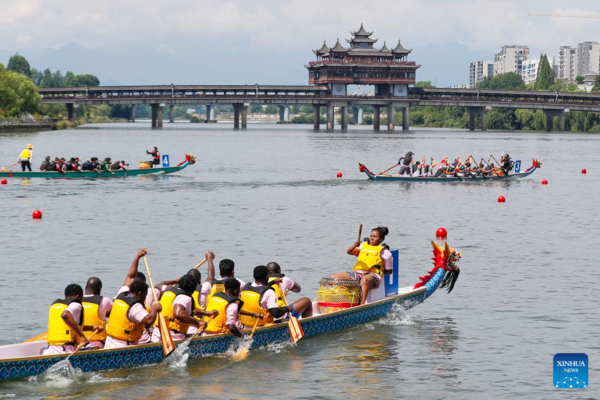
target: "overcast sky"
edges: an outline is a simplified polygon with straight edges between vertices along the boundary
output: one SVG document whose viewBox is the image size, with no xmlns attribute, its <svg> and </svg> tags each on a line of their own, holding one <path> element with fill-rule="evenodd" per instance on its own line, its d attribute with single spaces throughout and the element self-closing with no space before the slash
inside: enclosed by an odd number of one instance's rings
<svg viewBox="0 0 600 400">
<path fill-rule="evenodd" d="M 408 48 L 432 44 L 457 43 L 466 45 L 475 50 L 488 50 L 494 52 L 503 44 L 528 44 L 534 52 L 557 53 L 557 47 L 587 40 L 600 40 L 600 19 L 530 17 L 526 14 L 557 12 L 574 14 L 593 13 L 600 8 L 598 1 L 536 1 L 398 0 L 303 0 L 247 1 L 173 0 L 167 1 L 137 0 L 2 0 L 0 18 L 0 47 L 13 50 L 26 47 L 59 47 L 71 41 L 87 47 L 135 45 L 167 51 L 175 51 L 172 43 L 180 38 L 209 41 L 218 47 L 220 38 L 229 44 L 241 39 L 248 40 L 253 49 L 274 51 L 296 49 L 316 48 L 325 39 L 330 43 L 349 36 L 349 31 L 357 29 L 361 21 L 382 41 L 395 42 L 399 37 Z M 230 50 L 236 51 L 235 44 Z"/>
</svg>

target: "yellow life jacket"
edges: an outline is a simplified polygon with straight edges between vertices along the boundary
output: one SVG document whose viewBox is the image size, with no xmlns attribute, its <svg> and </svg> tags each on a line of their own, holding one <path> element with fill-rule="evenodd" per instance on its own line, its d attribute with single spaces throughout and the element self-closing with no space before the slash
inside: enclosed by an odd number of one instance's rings
<svg viewBox="0 0 600 400">
<path fill-rule="evenodd" d="M 67 300 L 57 300 L 53 302 L 49 310 L 48 331 L 47 343 L 50 345 L 58 345 L 73 344 L 77 343 L 79 337 L 76 332 L 73 332 L 63 319 L 62 314 L 72 302 L 80 302 L 75 299 L 71 299 Z M 78 323 L 79 327 L 83 330 L 84 322 L 84 313 L 82 309 L 81 317 Z"/>
<path fill-rule="evenodd" d="M 265 314 L 262 320 L 259 319 L 258 326 L 260 326 L 273 323 L 273 316 L 266 310 L 261 307 L 260 300 L 264 293 L 269 290 L 275 290 L 270 286 L 261 286 L 255 287 L 250 284 L 252 283 L 247 283 L 240 294 L 240 299 L 242 300 L 243 304 L 241 311 L 257 314 Z M 246 315 L 240 314 L 240 322 L 247 326 L 253 326 L 256 321 L 254 317 Z"/>
<path fill-rule="evenodd" d="M 21 159 L 30 159 L 31 157 L 31 150 L 27 149 L 22 150 L 19 157 Z"/>
<path fill-rule="evenodd" d="M 129 342 L 138 342 L 142 336 L 144 328 L 144 324 L 138 324 L 131 322 L 128 318 L 128 313 L 131 307 L 138 303 L 145 307 L 143 299 L 133 298 L 128 296 L 129 292 L 125 292 L 118 295 L 113 304 L 113 306 L 107 327 L 107 335 L 116 339 Z"/>
<path fill-rule="evenodd" d="M 234 279 L 236 278 L 227 277 L 219 280 L 217 279 L 214 280 L 211 288 L 211 292 L 207 295 L 206 304 L 208 304 L 209 299 L 215 295 L 217 293 L 225 293 L 224 282 L 229 279 Z"/>
<path fill-rule="evenodd" d="M 207 303 L 207 311 L 218 310 L 218 315 L 209 322 L 205 332 L 212 333 L 224 333 L 229 332 L 226 322 L 227 320 L 226 309 L 228 305 L 234 302 L 238 303 L 238 311 L 244 303 L 237 297 L 231 296 L 224 293 L 216 293 Z"/>
<path fill-rule="evenodd" d="M 200 292 L 196 290 L 192 295 L 192 299 L 193 298 L 197 308 L 201 308 L 200 303 Z"/>
<path fill-rule="evenodd" d="M 381 253 L 384 249 L 384 247 L 380 245 L 376 246 L 372 246 L 365 242 L 363 243 L 355 265 L 353 268 L 354 271 L 359 271 L 372 272 L 383 276 L 383 268 L 385 264 L 381 257 Z"/>
<path fill-rule="evenodd" d="M 85 312 L 84 325 L 92 327 L 95 326 L 100 326 L 103 328 L 102 332 L 95 334 L 91 339 L 97 341 L 102 341 L 106 339 L 107 335 L 106 328 L 106 320 L 101 320 L 99 314 L 99 307 L 103 297 L 99 295 L 84 297 L 82 301 L 82 305 Z M 85 337 L 89 339 L 93 333 L 93 330 L 84 332 Z"/>
<path fill-rule="evenodd" d="M 286 305 L 284 301 L 283 302 L 283 297 L 281 289 L 281 286 L 278 284 L 272 284 L 271 286 L 275 292 L 277 297 L 277 301 L 278 307 L 285 307 Z M 282 278 L 286 275 L 282 274 L 273 274 L 269 276 L 269 282 L 273 282 L 272 281 L 277 278 Z"/>
<path fill-rule="evenodd" d="M 160 300 L 160 304 L 162 305 L 162 309 L 161 313 L 163 317 L 167 318 L 169 329 L 177 333 L 186 334 L 190 325 L 185 323 L 174 317 L 174 311 L 173 302 L 178 295 L 184 295 L 190 297 L 192 300 L 192 305 L 191 316 L 194 316 L 195 304 L 191 294 L 179 288 L 171 288 L 164 292 Z M 159 326 L 159 320 L 157 319 L 154 326 Z"/>
</svg>

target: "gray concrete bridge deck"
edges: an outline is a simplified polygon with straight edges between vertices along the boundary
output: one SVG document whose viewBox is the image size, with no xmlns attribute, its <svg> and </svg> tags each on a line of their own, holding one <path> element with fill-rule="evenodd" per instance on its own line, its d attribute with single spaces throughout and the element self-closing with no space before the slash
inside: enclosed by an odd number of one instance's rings
<svg viewBox="0 0 600 400">
<path fill-rule="evenodd" d="M 242 129 L 246 127 L 247 109 L 248 104 L 268 104 L 279 105 L 282 121 L 289 112 L 286 107 L 293 104 L 313 105 L 315 116 L 315 129 L 319 129 L 320 107 L 327 106 L 327 130 L 333 130 L 333 107 L 340 107 L 342 116 L 341 127 L 347 129 L 348 107 L 354 107 L 354 114 L 359 107 L 369 105 L 374 107 L 374 129 L 379 130 L 380 111 L 381 107 L 386 107 L 389 115 L 399 108 L 403 109 L 403 129 L 408 129 L 409 110 L 410 106 L 434 106 L 438 107 L 459 106 L 468 108 L 471 116 L 469 129 L 474 130 L 475 115 L 481 115 L 482 130 L 487 129 L 487 113 L 491 108 L 532 109 L 543 110 L 547 118 L 547 130 L 551 130 L 554 116 L 559 117 L 559 130 L 564 130 L 565 113 L 572 111 L 586 111 L 600 112 L 600 95 L 587 93 L 480 90 L 472 89 L 409 88 L 408 97 L 372 96 L 332 96 L 326 86 L 300 85 L 293 86 L 281 85 L 160 85 L 156 86 L 118 86 L 62 88 L 40 88 L 39 92 L 42 97 L 42 102 L 48 104 L 67 104 L 70 119 L 73 116 L 78 105 L 121 104 L 148 104 L 152 106 L 153 127 L 162 127 L 162 110 L 165 105 L 169 105 L 171 110 L 170 120 L 173 121 L 173 105 L 207 105 L 207 120 L 211 120 L 211 112 L 214 113 L 213 105 L 228 104 L 234 106 L 234 127 L 239 128 L 241 116 Z M 394 121 L 388 121 L 388 130 L 394 130 Z"/>
</svg>

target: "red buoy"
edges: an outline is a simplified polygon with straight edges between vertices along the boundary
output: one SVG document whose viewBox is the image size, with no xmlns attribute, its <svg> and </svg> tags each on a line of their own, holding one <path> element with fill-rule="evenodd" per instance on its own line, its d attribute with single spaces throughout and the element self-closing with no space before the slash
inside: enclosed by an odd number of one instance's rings
<svg viewBox="0 0 600 400">
<path fill-rule="evenodd" d="M 439 238 L 446 238 L 447 236 L 447 230 L 445 228 L 441 227 L 436 231 L 436 237 Z"/>
<path fill-rule="evenodd" d="M 7 179 L 5 178 L 1 180 L 0 183 L 0 184 L 5 185 L 7 184 Z"/>
<path fill-rule="evenodd" d="M 342 178 L 343 174 L 340 172 L 337 173 L 337 178 Z"/>
<path fill-rule="evenodd" d="M 586 174 L 587 172 L 587 171 L 584 167 L 581 171 L 582 174 Z"/>
<path fill-rule="evenodd" d="M 33 219 L 42 219 L 42 212 L 39 210 L 35 210 L 32 214 Z"/>
<path fill-rule="evenodd" d="M 545 179 L 543 180 L 542 181 L 542 185 L 547 185 L 548 183 L 549 182 Z"/>
<path fill-rule="evenodd" d="M 504 203 L 506 200 L 504 196 L 499 196 L 498 199 L 498 203 Z"/>
</svg>

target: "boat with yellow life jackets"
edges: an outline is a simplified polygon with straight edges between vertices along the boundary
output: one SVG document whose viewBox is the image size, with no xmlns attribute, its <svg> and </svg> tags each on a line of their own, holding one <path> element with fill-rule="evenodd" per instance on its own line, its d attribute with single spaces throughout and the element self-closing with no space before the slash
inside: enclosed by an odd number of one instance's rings
<svg viewBox="0 0 600 400">
<path fill-rule="evenodd" d="M 398 308 L 409 309 L 425 301 L 440 287 L 453 287 L 458 273 L 456 252 L 447 243 L 442 247 L 432 240 L 434 267 L 414 285 L 400 288 L 398 284 L 398 250 L 392 251 L 393 261 L 393 273 L 383 277 L 383 284 L 370 291 L 366 304 L 340 308 L 321 306 L 318 301 L 313 302 L 313 316 L 298 320 L 306 339 L 324 333 L 342 330 L 366 323 L 394 312 Z M 158 363 L 164 360 L 165 356 L 160 343 L 150 343 L 119 348 L 81 351 L 70 357 L 71 366 L 84 372 L 106 370 Z M 56 363 L 67 358 L 69 354 L 40 355 L 41 350 L 48 345 L 44 340 L 0 346 L 0 380 L 15 379 L 40 374 Z M 227 352 L 238 340 L 224 328 L 224 311 L 221 316 L 210 321 L 207 331 L 212 334 L 193 338 L 187 345 L 189 354 L 192 358 Z M 108 326 L 108 334 L 120 340 L 135 342 L 141 337 L 143 326 L 130 324 L 126 316 L 132 302 L 142 301 L 120 294 L 115 300 L 110 316 L 111 322 Z M 276 323 L 266 317 L 255 333 L 252 347 L 256 348 L 274 343 L 290 341 L 290 332 L 286 323 Z M 216 291 L 208 300 L 209 304 L 207 308 L 224 309 L 232 302 L 243 303 L 251 308 L 243 307 L 250 312 L 257 305 L 263 288 L 246 285 L 239 299 L 228 296 L 224 293 Z M 72 333 L 63 326 L 51 326 L 50 332 L 62 332 L 49 338 L 49 342 L 62 343 L 76 341 Z M 52 306 L 49 324 L 61 324 L 60 315 L 68 305 L 66 301 L 57 301 Z M 251 325 L 256 321 L 249 317 L 247 321 L 244 315 L 240 314 L 241 322 Z M 332 287 L 346 288 L 345 283 L 338 279 Z M 88 308 L 92 313 L 94 301 L 87 300 Z M 369 267 L 371 254 L 362 261 Z M 184 330 L 184 326 L 172 324 L 172 328 Z M 167 294 L 163 298 L 166 305 L 171 295 Z M 181 345 L 185 341 L 177 339 L 176 344 Z M 256 309 L 260 314 L 265 310 Z M 172 297 L 177 296 L 174 290 Z"/>
</svg>

